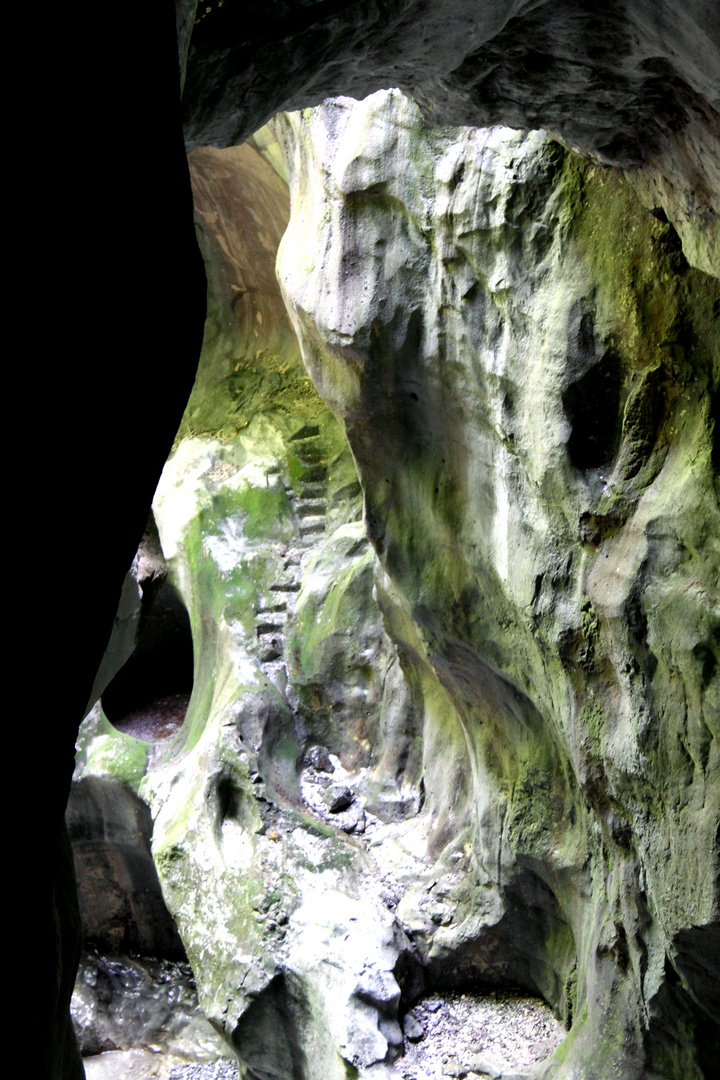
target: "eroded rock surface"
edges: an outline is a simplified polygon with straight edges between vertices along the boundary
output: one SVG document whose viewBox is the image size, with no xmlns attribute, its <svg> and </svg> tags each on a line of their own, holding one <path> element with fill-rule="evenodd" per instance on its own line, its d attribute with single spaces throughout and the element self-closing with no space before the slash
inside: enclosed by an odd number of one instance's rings
<svg viewBox="0 0 720 1080">
<path fill-rule="evenodd" d="M 542 133 L 427 128 L 409 101 L 383 92 L 359 104 L 343 98 L 284 122 L 294 209 L 278 262 L 285 293 L 313 380 L 344 424 L 364 488 L 366 526 L 387 576 L 387 624 L 436 709 L 425 727 L 425 818 L 433 823 L 427 853 L 436 855 L 465 829 L 471 859 L 445 888 L 447 926 L 427 933 L 426 963 L 436 979 L 480 971 L 535 986 L 572 1022 L 570 1035 L 550 1064 L 548 1076 L 641 1076 L 647 1067 L 663 1075 L 701 1076 L 716 1032 L 716 974 L 687 965 L 683 941 L 694 939 L 707 957 L 717 932 L 718 508 L 711 408 L 718 385 L 718 282 L 687 267 L 672 226 L 645 210 L 620 175 L 579 161 Z M 405 924 L 422 933 L 422 916 L 413 912 L 411 888 L 397 908 Z"/>
<path fill-rule="evenodd" d="M 390 911 L 374 858 L 356 839 L 416 813 L 422 801 L 422 723 L 373 594 L 376 557 L 363 528 L 361 492 L 343 429 L 310 384 L 274 275 L 275 251 L 289 212 L 287 187 L 273 166 L 272 140 L 260 134 L 253 144 L 228 153 L 207 150 L 192 156 L 197 219 L 211 286 L 204 350 L 198 380 L 153 506 L 162 551 L 156 573 L 171 583 L 190 614 L 195 668 L 193 692 L 181 731 L 162 740 L 134 739 L 124 718 L 116 716 L 119 732 L 98 707 L 83 727 L 77 787 L 108 777 L 138 792 L 153 812 L 153 852 L 166 900 L 193 965 L 203 1010 L 238 1055 L 244 1077 L 304 1074 L 321 1080 L 361 1073 L 381 1076 L 403 1047 L 398 1014 L 402 986 L 414 980 L 398 966 L 418 967 L 411 942 Z M 120 621 L 112 653 L 128 637 Z"/>
<path fill-rule="evenodd" d="M 154 746 L 114 730 L 102 714 L 88 734 L 82 776 L 117 776 L 153 809 L 153 859 L 196 976 L 202 1008 L 238 1056 L 243 1080 L 336 1080 L 395 1076 L 413 1024 L 407 1011 L 428 988 L 519 985 L 545 997 L 570 1033 L 534 1076 L 701 1078 L 714 1054 L 717 973 L 713 957 L 717 921 L 718 513 L 712 415 L 718 384 L 718 282 L 689 266 L 663 211 L 649 212 L 619 173 L 580 161 L 543 132 L 428 127 L 415 105 L 394 91 L 359 102 L 341 98 L 277 121 L 291 183 L 292 215 L 273 137 L 264 131 L 242 149 L 193 153 L 196 216 L 211 286 L 203 363 L 154 504 L 164 574 L 189 613 L 194 655 L 194 688 L 182 728 Z M 286 226 L 278 263 L 285 301 L 274 278 L 275 249 Z"/>
<path fill-rule="evenodd" d="M 48 727 L 42 786 L 47 795 L 38 823 L 47 833 L 62 868 L 51 882 L 57 858 L 50 858 L 40 882 L 48 956 L 44 1014 L 51 1032 L 46 1066 L 53 1075 L 72 1069 L 66 1009 L 76 956 L 75 913 L 66 899 L 73 892 L 60 825 L 69 783 L 74 732 L 110 618 L 121 576 L 135 544 L 175 419 L 173 401 L 184 397 L 182 372 L 190 373 L 203 290 L 182 225 L 186 194 L 176 130 L 177 79 L 171 10 L 159 5 L 121 33 L 110 10 L 94 23 L 97 49 L 72 51 L 86 37 L 82 14 L 67 8 L 58 14 L 51 39 L 58 68 L 48 84 L 64 87 L 78 128 L 93 128 L 97 101 L 103 101 L 114 138 L 103 143 L 107 155 L 94 171 L 103 181 L 83 188 L 83 226 L 65 210 L 74 202 L 73 179 L 48 184 L 43 166 L 27 172 L 39 179 L 29 201 L 44 208 L 38 219 L 45 246 L 51 221 L 54 249 L 78 254 L 65 262 L 64 288 L 48 293 L 60 339 L 76 340 L 77 282 L 85 278 L 84 329 L 69 378 L 64 364 L 45 367 L 39 429 L 58 431 L 57 416 L 63 416 L 58 460 L 82 464 L 82 484 L 55 486 L 49 517 L 100 522 L 106 544 L 85 554 L 85 578 L 93 583 L 52 652 L 56 672 L 50 682 L 67 685 L 64 715 Z M 190 61 L 187 98 L 190 135 L 200 141 L 231 142 L 283 106 L 313 104 L 329 93 L 362 93 L 397 82 L 415 92 L 427 111 L 444 120 L 548 125 L 568 143 L 626 167 L 639 166 L 638 184 L 645 202 L 675 223 L 689 261 L 717 273 L 717 4 L 712 0 L 648 3 L 643 0 L 604 4 L 553 2 L 527 4 L 444 2 L 323 3 L 215 4 L 179 0 L 177 21 L 183 70 L 194 16 L 199 15 Z M 97 250 L 100 220 L 114 261 L 113 305 L 122 315 L 107 336 L 108 276 L 86 273 L 86 252 Z M 87 454 L 87 414 L 101 415 L 107 437 L 101 453 Z M 63 546 L 56 530 L 54 578 L 77 557 L 74 531 Z M 21 601 L 32 616 L 47 603 L 43 575 L 32 602 Z M 149 207 L 154 218 L 140 259 L 136 236 Z M 150 426 L 145 388 L 159 388 Z M 36 566 L 48 560 L 42 537 L 30 561 Z M 161 282 L 163 318 L 151 319 Z M 35 396 L 35 369 L 29 365 L 28 396 Z M 682 937 L 677 950 L 692 956 L 692 942 Z M 96 341 L 105 342 L 100 380 Z M 115 438 L 135 427 L 144 438 Z M 137 161 L 143 161 L 143 184 L 137 184 Z M 134 154 L 118 154 L 117 147 L 134 147 Z M 172 356 L 173 380 L 165 377 Z"/>
</svg>

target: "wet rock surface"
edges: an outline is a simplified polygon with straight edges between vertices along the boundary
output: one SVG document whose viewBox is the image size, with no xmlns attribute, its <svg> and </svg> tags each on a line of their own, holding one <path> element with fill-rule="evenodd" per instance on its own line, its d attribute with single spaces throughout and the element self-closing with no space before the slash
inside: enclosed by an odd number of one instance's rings
<svg viewBox="0 0 720 1080">
<path fill-rule="evenodd" d="M 237 1080 L 238 1074 L 236 1062 L 228 1059 L 221 1059 L 214 1062 L 188 1062 L 169 1054 L 140 1050 L 106 1052 L 92 1058 L 84 1058 L 84 1065 L 86 1080 Z"/>
<path fill-rule="evenodd" d="M 143 1069 L 167 1069 L 169 1059 L 214 1065 L 220 1058 L 227 1059 L 226 1048 L 222 1040 L 206 1021 L 199 1008 L 196 985 L 188 963 L 154 958 L 104 955 L 95 950 L 83 954 L 72 999 L 71 1014 L 82 1055 L 91 1060 L 102 1057 L 105 1070 L 114 1067 L 119 1078 L 124 1067 L 131 1068 L 140 1076 Z M 109 1054 L 130 1054 L 122 1060 Z M 147 1071 L 148 1076 L 161 1074 Z"/>
</svg>

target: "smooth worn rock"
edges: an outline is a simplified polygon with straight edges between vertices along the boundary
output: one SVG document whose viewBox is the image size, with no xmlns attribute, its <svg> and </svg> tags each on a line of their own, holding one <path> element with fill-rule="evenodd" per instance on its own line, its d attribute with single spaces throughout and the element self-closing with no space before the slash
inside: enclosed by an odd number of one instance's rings
<svg viewBox="0 0 720 1080">
<path fill-rule="evenodd" d="M 468 1060 L 469 1071 L 480 1076 L 486 1076 L 491 1078 L 491 1080 L 498 1080 L 503 1074 L 502 1067 L 497 1063 L 485 1057 L 479 1056 L 471 1056 Z M 543 1057 L 548 1055 L 542 1055 Z"/>
<path fill-rule="evenodd" d="M 193 692 L 181 728 L 155 747 L 117 731 L 97 709 L 82 728 L 78 780 L 121 774 L 153 811 L 153 854 L 167 904 L 183 938 L 205 1013 L 229 1043 L 248 1075 L 292 1076 L 296 1060 L 307 1060 L 307 1080 L 344 1080 L 353 1060 L 369 1075 L 379 1075 L 402 1050 L 396 965 L 413 948 L 384 904 L 373 859 L 358 845 L 375 804 L 387 818 L 401 820 L 418 811 L 422 765 L 421 722 L 374 596 L 375 557 L 362 528 L 360 491 L 352 458 L 340 425 L 314 391 L 303 367 L 274 273 L 275 247 L 287 219 L 287 189 L 273 164 L 268 135 L 228 155 L 207 150 L 192 157 L 197 223 L 211 285 L 202 365 L 178 437 L 153 504 L 165 573 L 189 614 L 195 663 Z M 335 790 L 328 806 L 320 795 L 329 782 Z"/>
<path fill-rule="evenodd" d="M 188 132 L 201 142 L 238 139 L 283 105 L 313 105 L 329 92 L 361 93 L 397 83 L 414 92 L 428 113 L 444 120 L 550 126 L 569 145 L 630 168 L 641 162 L 635 181 L 646 205 L 673 220 L 690 263 L 717 274 L 717 4 L 712 0 L 609 3 L 478 4 L 460 0 L 340 4 L 273 2 L 261 9 L 232 2 L 194 5 L 183 0 L 176 7 L 157 5 L 143 14 L 142 26 L 118 34 L 115 12 L 95 12 L 93 51 L 78 45 L 88 36 L 83 13 L 67 7 L 52 13 L 51 62 L 40 66 L 53 92 L 59 85 L 80 130 L 91 129 L 101 100 L 113 138 L 98 145 L 94 173 L 103 180 L 84 191 L 82 221 L 66 212 L 74 197 L 70 178 L 48 185 L 43 167 L 25 170 L 30 178 L 27 221 L 39 221 L 38 241 L 64 252 L 66 274 L 51 296 L 48 319 L 60 340 L 79 340 L 70 379 L 62 364 L 45 373 L 36 430 L 54 432 L 58 461 L 81 463 L 82 483 L 54 485 L 46 500 L 47 520 L 92 521 L 105 538 L 103 545 L 85 545 L 82 577 L 91 584 L 52 651 L 50 684 L 69 685 L 60 715 L 42 739 L 42 814 L 54 855 L 41 870 L 38 891 L 46 914 L 42 952 L 48 954 L 44 1015 L 51 1019 L 46 1064 L 52 1075 L 80 1073 L 70 1048 L 66 1053 L 67 1005 L 77 953 L 70 867 L 60 828 L 72 771 L 72 744 L 125 572 L 138 538 L 192 370 L 204 291 L 192 247 L 179 125 L 178 85 L 187 69 Z M 715 933 L 710 920 L 680 930 L 672 947 L 686 982 L 697 984 L 693 955 L 706 950 Z M 114 308 L 124 314 L 107 336 L 107 274 L 87 274 L 87 250 L 100 251 L 97 222 L 104 222 L 104 247 L 113 252 Z M 48 577 L 61 577 L 77 557 L 77 533 L 67 529 L 67 538 L 55 535 Z M 87 453 L 88 412 L 101 417 L 102 451 Z M 33 620 L 46 603 L 46 574 L 23 604 Z M 28 565 L 47 564 L 49 557 L 44 533 L 29 554 Z M 85 328 L 76 334 L 78 282 L 82 280 Z M 138 258 L 138 230 L 152 207 L 142 260 Z M 273 643 L 258 650 L 268 663 L 282 660 Z M 162 318 L 151 318 L 162 288 Z M 27 396 L 37 396 L 32 364 Z M 98 364 L 98 341 L 104 342 L 102 364 Z M 137 162 L 142 162 L 143 183 L 137 181 Z M 65 131 L 53 144 L 62 152 Z"/>
<path fill-rule="evenodd" d="M 412 1042 L 418 1041 L 424 1037 L 425 1032 L 421 1023 L 410 1013 L 403 1018 L 403 1031 L 406 1038 Z"/>
<path fill-rule="evenodd" d="M 73 852 L 84 938 L 102 948 L 117 952 L 135 950 L 152 955 L 183 957 L 183 948 L 176 927 L 164 903 L 156 868 L 151 855 L 152 824 L 148 807 L 129 788 L 116 779 L 88 776 L 73 785 L 67 811 L 68 830 Z"/>
<path fill-rule="evenodd" d="M 466 1067 L 456 1060 L 449 1060 L 444 1063 L 442 1069 L 443 1075 L 461 1079 L 467 1076 L 468 1071 Z"/>
<path fill-rule="evenodd" d="M 642 1077 L 647 1070 L 698 1080 L 712 1055 L 713 963 L 698 964 L 698 950 L 712 956 L 717 898 L 715 709 L 717 676 L 714 648 L 718 522 L 711 403 L 717 391 L 717 282 L 686 265 L 676 233 L 657 205 L 651 214 L 617 173 L 579 160 L 542 132 L 429 128 L 414 105 L 394 92 L 360 102 L 341 99 L 278 121 L 294 205 L 278 261 L 286 306 L 274 281 L 274 246 L 286 221 L 282 182 L 268 132 L 240 151 L 194 156 L 197 219 L 212 285 L 202 370 L 153 504 L 168 577 L 188 610 L 195 656 L 193 693 L 182 729 L 152 756 L 142 744 L 134 765 L 106 728 L 87 742 L 85 770 L 120 768 L 154 813 L 153 851 L 164 893 L 195 969 L 203 1007 L 251 1076 L 329 1080 L 388 1074 L 404 1047 L 398 1016 L 430 986 L 519 984 L 546 997 L 571 1030 L 562 1048 L 533 1029 L 527 1058 L 540 1076 Z M 446 1031 L 447 1016 L 425 1012 L 426 1044 Z M 291 322 L 322 398 L 318 400 L 302 368 Z M 677 867 L 700 869 L 678 890 Z M 344 809 L 325 800 L 332 788 L 343 789 Z M 242 191 L 259 191 L 256 211 Z"/>
</svg>

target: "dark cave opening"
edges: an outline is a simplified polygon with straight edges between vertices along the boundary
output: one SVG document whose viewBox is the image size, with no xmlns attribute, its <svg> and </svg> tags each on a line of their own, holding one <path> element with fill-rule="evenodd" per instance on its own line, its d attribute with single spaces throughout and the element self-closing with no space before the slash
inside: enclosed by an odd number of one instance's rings
<svg viewBox="0 0 720 1080">
<path fill-rule="evenodd" d="M 145 580 L 142 584 L 142 597 L 136 648 L 102 694 L 102 707 L 107 718 L 118 730 L 149 742 L 158 742 L 170 736 L 182 726 L 193 686 L 193 650 L 189 615 L 175 588 L 164 573 Z"/>
<path fill-rule="evenodd" d="M 568 442 L 568 450 L 572 465 L 584 472 L 602 467 L 612 460 L 617 450 L 620 432 L 619 413 L 622 375 L 619 360 L 611 352 L 607 353 L 583 375 L 568 386 L 562 396 L 563 408 L 572 428 Z"/>
</svg>

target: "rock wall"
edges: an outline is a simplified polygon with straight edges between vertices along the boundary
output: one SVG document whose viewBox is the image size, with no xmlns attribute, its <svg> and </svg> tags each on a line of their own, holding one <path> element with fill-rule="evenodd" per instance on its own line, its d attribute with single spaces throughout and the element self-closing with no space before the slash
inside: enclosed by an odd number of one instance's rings
<svg viewBox="0 0 720 1080">
<path fill-rule="evenodd" d="M 26 924 L 46 958 L 39 1010 L 47 1038 L 41 1069 L 51 1077 L 77 1076 L 67 1010 L 77 958 L 77 922 L 68 844 L 60 826 L 70 782 L 74 736 L 115 607 L 123 573 L 136 547 L 150 496 L 187 391 L 205 292 L 192 243 L 179 125 L 176 28 L 171 6 L 159 4 L 145 11 L 141 28 L 111 11 L 93 11 L 91 28 L 96 47 L 87 51 L 88 17 L 84 9 L 58 8 L 41 68 L 50 100 L 58 100 L 57 127 L 33 142 L 38 155 L 25 170 L 22 193 L 32 240 L 25 250 L 53 250 L 63 268 L 43 295 L 44 325 L 53 327 L 53 341 L 73 342 L 69 363 L 26 364 L 19 400 L 33 400 L 34 432 L 51 434 L 53 455 L 71 481 L 62 483 L 56 469 L 43 506 L 47 521 L 91 523 L 103 542 L 80 542 L 76 527 L 53 528 L 50 550 L 44 529 L 31 528 L 23 541 L 27 564 L 48 571 L 24 576 L 14 609 L 25 616 L 15 640 L 35 640 L 38 614 L 56 606 L 46 581 L 62 582 L 82 551 L 82 579 L 89 587 L 60 600 L 63 630 L 43 656 L 48 684 L 61 688 L 59 705 L 39 740 L 41 802 L 23 840 L 25 850 L 40 836 L 48 837 L 48 857 L 33 868 L 41 917 Z M 307 106 L 334 92 L 362 93 L 398 83 L 414 91 L 441 120 L 549 125 L 570 145 L 634 169 L 643 200 L 675 223 L 689 261 L 714 272 L 717 262 L 717 5 L 711 0 L 653 3 L 574 4 L 359 3 L 283 3 L 255 7 L 233 3 L 201 6 L 188 65 L 187 96 L 188 135 L 198 143 L 228 142 L 253 130 L 280 106 Z M 77 169 L 59 169 L 48 183 L 47 159 L 68 160 L 68 130 L 97 131 L 98 101 L 109 137 L 95 140 L 92 180 L 78 188 Z M 183 69 L 196 3 L 180 0 L 178 11 Z M 112 253 L 112 274 L 97 272 L 100 248 Z M 698 955 L 684 931 L 677 940 L 678 956 Z M 35 292 L 26 289 L 28 326 L 37 322 Z M 102 440 L 87 416 L 102 417 Z M 39 114 L 34 110 L 25 127 L 33 131 Z M 30 264 L 20 282 L 37 277 Z"/>
<path fill-rule="evenodd" d="M 288 219 L 289 198 L 276 143 L 261 132 L 252 143 L 229 152 L 201 151 L 190 156 L 198 231 L 209 282 L 208 318 L 198 378 L 152 506 L 162 551 L 150 560 L 144 545 L 135 564 L 172 581 L 190 616 L 194 659 L 193 692 L 181 730 L 153 745 L 114 729 L 98 707 L 81 728 L 72 832 L 76 839 L 93 829 L 80 795 L 94 784 L 139 795 L 153 815 L 152 849 L 163 890 L 193 966 L 204 1011 L 238 1054 L 244 1077 L 297 1074 L 327 1080 L 379 1065 L 378 1076 L 403 1043 L 397 1017 L 402 985 L 410 988 L 419 962 L 409 939 L 388 909 L 389 895 L 368 846 L 359 841 L 416 814 L 422 800 L 422 719 L 417 714 L 418 693 L 403 680 L 398 650 L 387 635 L 374 595 L 375 556 L 363 528 L 361 492 L 352 456 L 341 428 L 308 379 L 275 276 L 275 251 Z M 105 668 L 116 667 L 131 628 L 144 622 L 123 609 Z M 132 656 L 107 692 L 134 666 Z M 83 850 L 76 844 L 76 862 L 84 868 Z"/>
<path fill-rule="evenodd" d="M 113 953 L 137 952 L 146 955 L 170 957 L 183 955 L 183 949 L 175 926 L 164 904 L 150 849 L 152 825 L 147 805 L 140 800 L 127 783 L 118 782 L 117 771 L 118 759 L 114 757 L 107 775 L 101 775 L 96 761 L 86 777 L 73 784 L 66 814 L 69 838 L 73 848 L 84 940 Z"/>
<path fill-rule="evenodd" d="M 390 1077 L 402 1044 L 401 1015 L 425 989 L 519 985 L 545 996 L 569 1029 L 563 1044 L 533 1075 L 589 1079 L 706 1076 L 717 1047 L 718 589 L 720 518 L 717 500 L 718 281 L 689 266 L 662 209 L 649 212 L 619 173 L 581 161 L 542 132 L 428 127 L 415 104 L 393 91 L 359 101 L 340 99 L 275 121 L 290 180 L 292 214 L 276 146 L 267 131 L 233 152 L 203 151 L 191 155 L 197 222 L 210 288 L 204 350 L 196 384 L 153 509 L 168 573 L 190 615 L 194 656 L 194 692 L 182 730 L 155 752 L 104 725 L 82 776 L 114 776 L 137 791 L 154 812 L 153 852 L 164 893 L 196 973 L 203 1008 L 237 1053 L 243 1077 Z"/>
<path fill-rule="evenodd" d="M 473 853 L 466 872 L 450 889 L 451 926 L 425 935 L 424 958 L 432 978 L 507 977 L 540 990 L 571 1022 L 570 1035 L 541 1075 L 582 1077 L 703 1076 L 717 1040 L 718 858 L 718 536 L 716 405 L 720 358 L 718 281 L 687 266 L 676 233 L 659 208 L 649 213 L 619 174 L 582 162 L 541 132 L 427 128 L 416 106 L 396 93 L 379 93 L 361 103 L 342 98 L 282 120 L 294 210 L 279 255 L 279 274 L 309 372 L 345 428 L 363 485 L 365 526 L 383 566 L 380 591 L 389 627 L 417 681 L 443 702 L 425 730 L 427 858 L 437 858 L 466 833 Z M 410 888 L 397 910 L 408 926 L 421 927 Z"/>
<path fill-rule="evenodd" d="M 718 451 L 713 425 L 719 378 L 718 280 L 690 267 L 663 209 L 648 211 L 618 172 L 583 162 L 543 132 L 428 127 L 415 104 L 394 90 L 358 102 L 343 98 L 274 121 L 290 180 L 292 213 L 277 146 L 266 130 L 242 148 L 191 154 L 197 223 L 210 288 L 205 340 L 196 384 L 154 501 L 163 567 L 190 615 L 194 657 L 193 696 L 181 731 L 156 749 L 113 730 L 104 718 L 89 721 L 79 787 L 115 780 L 139 793 L 154 815 L 153 852 L 164 894 L 191 960 L 205 1012 L 237 1053 L 243 1079 L 394 1077 L 404 1012 L 424 990 L 519 985 L 546 997 L 569 1029 L 563 1044 L 533 1075 L 592 1079 L 707 1076 L 717 1048 L 718 822 Z"/>
</svg>

